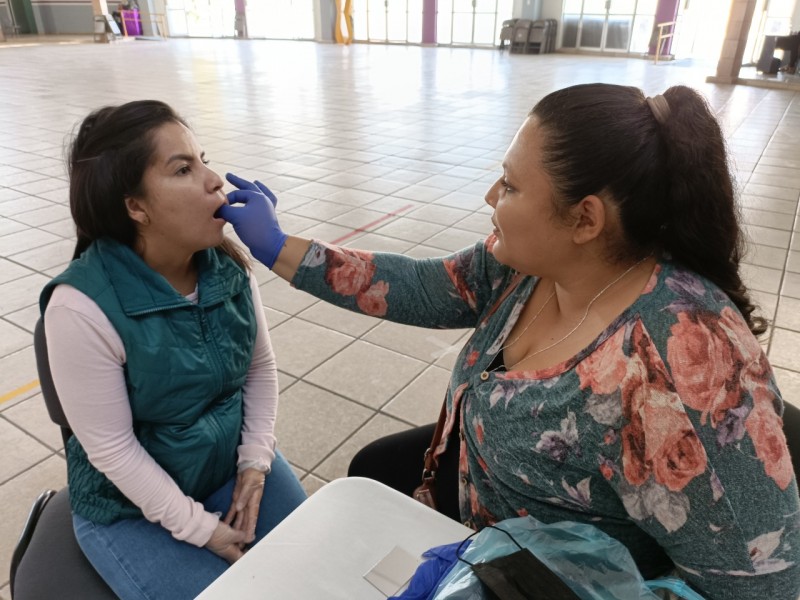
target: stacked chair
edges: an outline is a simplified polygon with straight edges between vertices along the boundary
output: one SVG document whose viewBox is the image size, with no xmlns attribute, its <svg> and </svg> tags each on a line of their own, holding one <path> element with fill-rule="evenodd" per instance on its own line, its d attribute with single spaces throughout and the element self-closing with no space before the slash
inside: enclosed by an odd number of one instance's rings
<svg viewBox="0 0 800 600">
<path fill-rule="evenodd" d="M 500 33 L 500 43 L 498 47 L 501 51 L 505 49 L 506 42 L 509 42 L 509 46 L 512 43 L 514 27 L 518 19 L 511 19 L 503 21 Z"/>
<path fill-rule="evenodd" d="M 510 52 L 527 54 L 532 53 L 542 54 L 554 52 L 555 48 L 555 42 L 557 23 L 555 19 L 536 20 L 524 19 L 517 19 L 509 21 L 504 21 L 500 36 L 501 42 L 500 49 L 504 48 L 506 38 L 510 41 Z"/>
<path fill-rule="evenodd" d="M 551 53 L 555 51 L 556 45 L 556 40 L 557 26 L 558 22 L 557 19 L 547 19 L 543 21 L 547 24 L 545 51 L 543 52 L 547 53 Z"/>
<path fill-rule="evenodd" d="M 531 19 L 517 19 L 513 29 L 510 46 L 510 53 L 525 53 L 527 50 L 529 36 L 532 23 Z"/>
</svg>

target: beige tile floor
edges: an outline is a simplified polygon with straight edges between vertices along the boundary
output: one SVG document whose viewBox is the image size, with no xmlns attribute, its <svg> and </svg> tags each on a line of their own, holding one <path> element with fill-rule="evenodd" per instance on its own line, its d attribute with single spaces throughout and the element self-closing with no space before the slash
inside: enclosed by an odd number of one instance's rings
<svg viewBox="0 0 800 600">
<path fill-rule="evenodd" d="M 587 81 L 624 82 L 654 94 L 681 82 L 704 92 L 724 125 L 740 185 L 742 210 L 751 239 L 745 274 L 773 327 L 764 341 L 787 399 L 800 401 L 800 226 L 796 221 L 800 186 L 800 96 L 794 92 L 705 84 L 713 65 L 677 61 L 656 66 L 645 60 L 564 55 L 520 56 L 488 50 L 357 45 L 346 47 L 308 43 L 220 40 L 175 40 L 116 44 L 0 46 L 0 486 L 0 596 L 8 598 L 6 565 L 31 502 L 41 490 L 66 483 L 59 431 L 48 421 L 38 388 L 31 339 L 40 287 L 63 268 L 71 255 L 73 232 L 69 217 L 63 148 L 76 122 L 96 106 L 148 97 L 166 99 L 188 118 L 217 170 L 263 180 L 279 194 L 281 222 L 288 231 L 376 250 L 390 250 L 420 257 L 436 255 L 468 245 L 489 231 L 489 212 L 481 199 L 514 132 L 534 102 L 556 88 Z M 354 451 L 375 437 L 434 420 L 463 331 L 427 331 L 381 322 L 324 305 L 283 283 L 261 266 L 257 271 L 281 371 L 282 396 L 278 432 L 281 445 L 309 492 L 343 474 Z"/>
</svg>

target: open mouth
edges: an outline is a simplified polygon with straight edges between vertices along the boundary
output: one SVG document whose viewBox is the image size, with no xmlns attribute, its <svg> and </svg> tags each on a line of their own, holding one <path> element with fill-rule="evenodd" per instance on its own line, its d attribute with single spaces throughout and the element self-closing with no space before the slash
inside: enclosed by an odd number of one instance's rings
<svg viewBox="0 0 800 600">
<path fill-rule="evenodd" d="M 213 217 L 216 219 L 224 220 L 220 213 L 223 206 L 227 206 L 229 204 L 225 195 L 220 189 L 219 194 L 223 201 L 218 207 L 216 211 L 214 212 Z"/>
</svg>

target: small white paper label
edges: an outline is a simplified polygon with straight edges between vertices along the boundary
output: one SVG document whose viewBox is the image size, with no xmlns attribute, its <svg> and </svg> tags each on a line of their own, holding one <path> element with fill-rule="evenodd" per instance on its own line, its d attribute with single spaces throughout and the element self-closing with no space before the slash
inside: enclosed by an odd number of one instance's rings
<svg viewBox="0 0 800 600">
<path fill-rule="evenodd" d="M 387 597 L 395 595 L 402 590 L 409 581 L 420 563 L 421 559 L 412 555 L 408 551 L 396 546 L 365 574 L 364 578 Z"/>
</svg>

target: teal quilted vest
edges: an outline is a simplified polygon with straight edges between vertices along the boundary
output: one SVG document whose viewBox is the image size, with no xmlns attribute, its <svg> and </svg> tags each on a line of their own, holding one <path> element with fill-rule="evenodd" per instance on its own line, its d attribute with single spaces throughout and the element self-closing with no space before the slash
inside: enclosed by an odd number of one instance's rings
<svg viewBox="0 0 800 600">
<path fill-rule="evenodd" d="M 195 254 L 198 271 L 198 304 L 188 301 L 128 247 L 104 238 L 95 242 L 61 274 L 46 285 L 39 300 L 42 315 L 56 285 L 69 284 L 92 298 L 107 316 L 124 343 L 126 355 L 124 370 L 136 437 L 148 453 L 173 478 L 184 493 L 201 502 L 235 474 L 243 411 L 242 390 L 251 361 L 256 329 L 248 274 L 225 254 L 212 248 Z M 141 517 L 141 511 L 122 494 L 110 480 L 92 466 L 75 435 L 69 441 L 67 451 L 70 500 L 74 512 L 94 522 L 107 525 L 119 519 Z"/>
</svg>

